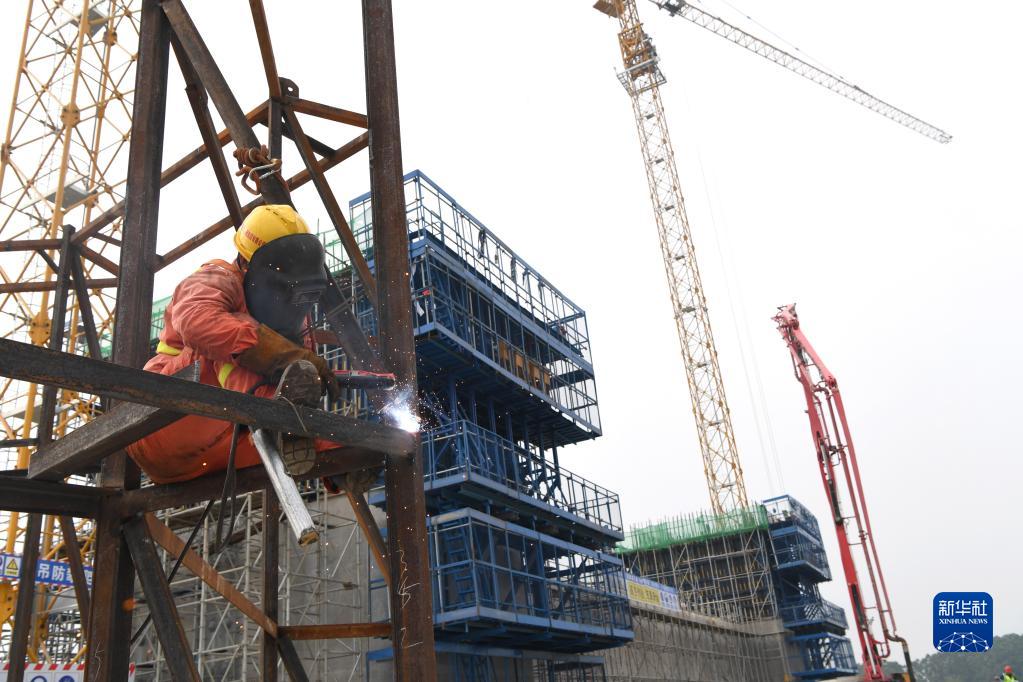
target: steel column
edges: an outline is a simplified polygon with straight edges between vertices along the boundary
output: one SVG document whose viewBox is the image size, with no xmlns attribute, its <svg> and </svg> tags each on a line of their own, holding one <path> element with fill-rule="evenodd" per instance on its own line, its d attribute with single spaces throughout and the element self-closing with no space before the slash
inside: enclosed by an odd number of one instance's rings
<svg viewBox="0 0 1023 682">
<path fill-rule="evenodd" d="M 132 132 L 127 173 L 119 280 L 112 357 L 113 363 L 140 368 L 150 358 L 149 338 L 159 203 L 169 56 L 169 28 L 157 0 L 143 0 L 132 121 Z M 90 622 L 86 679 L 90 682 L 110 682 L 127 679 L 131 630 L 131 612 L 123 607 L 133 597 L 134 577 L 130 553 L 121 533 L 119 520 L 108 511 L 98 523 L 94 589 Z M 116 488 L 138 487 L 138 470 L 122 451 L 103 460 L 99 482 L 100 486 Z"/>
<path fill-rule="evenodd" d="M 391 0 L 363 0 L 367 112 L 370 128 L 370 169 L 374 249 L 378 302 L 379 351 L 386 366 L 398 376 L 398 390 L 407 393 L 409 410 L 417 411 L 416 361 L 413 328 L 408 236 L 405 208 Z M 388 458 L 386 468 L 386 492 L 388 503 L 388 558 L 392 580 L 389 587 L 395 672 L 396 680 L 437 680 L 434 639 L 421 452 L 419 446 L 410 458 Z"/>
<path fill-rule="evenodd" d="M 266 617 L 276 622 L 278 618 L 279 602 L 279 528 L 280 506 L 272 485 L 266 485 L 263 490 L 262 529 L 263 555 L 262 602 L 263 612 Z M 279 658 L 277 650 L 276 638 L 264 632 L 261 644 L 261 660 L 262 682 L 277 682 L 278 678 L 277 671 Z"/>
<path fill-rule="evenodd" d="M 27 524 L 23 539 L 22 561 L 19 574 L 18 590 L 11 643 L 8 659 L 10 666 L 8 682 L 23 682 L 28 643 L 34 621 L 33 616 L 33 605 L 35 594 L 35 581 L 39 552 L 39 542 L 41 533 L 42 515 L 38 513 L 33 513 L 28 516 Z"/>
</svg>

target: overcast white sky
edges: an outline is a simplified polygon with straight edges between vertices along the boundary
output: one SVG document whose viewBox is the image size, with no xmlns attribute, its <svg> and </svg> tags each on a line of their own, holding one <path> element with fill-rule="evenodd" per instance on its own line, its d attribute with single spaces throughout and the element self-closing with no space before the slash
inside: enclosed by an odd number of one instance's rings
<svg viewBox="0 0 1023 682">
<path fill-rule="evenodd" d="M 770 320 L 776 306 L 797 300 L 805 330 L 841 383 L 858 450 L 877 543 L 899 624 L 918 658 L 930 652 L 930 601 L 938 591 L 988 591 L 995 597 L 995 633 L 1022 631 L 1019 529 L 1020 440 L 1020 270 L 1023 95 L 1018 87 L 1023 7 L 1009 2 L 837 2 L 736 0 L 761 23 L 869 91 L 955 135 L 945 146 L 921 137 L 644 2 L 639 3 L 669 80 L 663 91 L 750 493 L 759 500 L 786 491 L 826 519 L 826 507 L 798 387 L 786 351 Z M 619 492 L 627 524 L 706 508 L 708 499 L 628 96 L 614 77 L 619 58 L 613 21 L 591 9 L 589 0 L 535 3 L 419 2 L 394 0 L 405 168 L 421 168 L 588 312 L 604 437 L 563 451 L 565 467 Z M 358 3 L 266 1 L 281 74 L 296 79 L 306 97 L 354 109 L 364 109 Z M 245 2 L 187 3 L 245 109 L 266 97 Z M 164 197 L 160 246 L 162 251 L 223 215 L 211 173 L 204 167 Z M 198 145 L 190 114 L 175 74 L 166 160 Z M 9 92 L 20 39 L 22 2 L 0 25 L 0 93 Z M 364 154 L 331 176 L 336 194 L 346 199 L 368 189 Z M 768 469 L 753 410 L 768 414 L 781 465 Z M 848 607 L 832 531 L 824 527 L 836 582 L 824 587 L 826 597 Z M 337 145 L 357 132 L 309 122 L 309 132 Z M 200 262 L 199 256 L 160 276 L 159 295 Z M 766 400 L 751 401 L 746 375 L 757 393 L 754 353 Z M 226 235 L 201 254 L 207 257 L 231 253 Z M 720 0 L 706 0 L 705 8 L 736 17 Z M 300 206 L 314 206 L 307 189 L 296 197 Z"/>
</svg>

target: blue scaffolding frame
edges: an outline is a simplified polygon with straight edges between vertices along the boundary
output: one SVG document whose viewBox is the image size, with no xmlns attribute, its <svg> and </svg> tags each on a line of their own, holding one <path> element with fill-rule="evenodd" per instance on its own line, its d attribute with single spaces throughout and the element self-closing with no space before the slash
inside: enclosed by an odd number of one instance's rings
<svg viewBox="0 0 1023 682">
<path fill-rule="evenodd" d="M 818 584 L 831 579 L 830 567 L 825 553 L 817 519 L 807 508 L 788 495 L 764 500 L 772 540 L 774 559 L 774 581 L 779 611 L 784 627 L 794 633 L 789 639 L 795 652 L 790 661 L 794 677 L 810 680 L 824 680 L 855 673 L 858 669 L 849 639 L 843 635 L 849 625 L 843 609 L 821 597 Z"/>
<path fill-rule="evenodd" d="M 585 312 L 418 169 L 405 176 L 406 209 L 408 220 L 413 291 L 420 383 L 452 378 L 472 384 L 481 392 L 487 392 L 520 418 L 532 420 L 548 438 L 547 446 L 565 445 L 601 435 L 600 422 Z M 372 268 L 372 236 L 369 194 L 350 201 L 351 226 Z M 362 296 L 358 279 L 341 277 L 354 292 L 360 324 L 372 336 L 375 326 L 372 309 Z M 325 238 L 331 269 L 342 273 L 351 266 L 337 238 Z M 431 389 L 443 392 L 444 386 Z"/>
<path fill-rule="evenodd" d="M 604 681 L 602 658 L 581 656 L 584 652 L 623 645 L 633 638 L 622 561 L 607 550 L 624 537 L 618 495 L 560 466 L 559 448 L 600 436 L 600 420 L 585 312 L 419 170 L 405 176 L 419 389 L 424 427 L 421 433 L 438 653 L 449 653 L 452 675 L 465 680 L 509 680 L 509 656 L 495 652 L 529 650 L 534 670 L 550 681 Z M 358 321 L 372 337 L 376 322 L 340 244 L 331 236 L 324 239 L 331 269 L 351 292 Z M 368 193 L 350 202 L 350 224 L 371 268 L 374 264 Z M 384 593 L 382 579 L 371 579 L 371 599 Z M 370 653 L 370 660 L 387 660 L 389 649 Z M 383 506 L 382 494 L 371 491 L 369 502 Z M 353 395 L 356 412 L 365 408 L 363 396 Z"/>
</svg>

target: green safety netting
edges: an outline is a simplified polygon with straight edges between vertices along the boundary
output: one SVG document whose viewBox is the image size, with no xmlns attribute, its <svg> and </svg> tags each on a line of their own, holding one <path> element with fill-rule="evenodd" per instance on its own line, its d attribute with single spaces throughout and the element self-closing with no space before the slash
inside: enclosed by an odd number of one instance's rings
<svg viewBox="0 0 1023 682">
<path fill-rule="evenodd" d="M 769 528 L 766 510 L 762 505 L 756 505 L 750 508 L 739 509 L 721 514 L 699 513 L 685 515 L 641 526 L 634 526 L 627 531 L 625 539 L 617 545 L 616 550 L 619 554 L 658 549 L 674 545 L 686 544 L 696 541 Z"/>
</svg>

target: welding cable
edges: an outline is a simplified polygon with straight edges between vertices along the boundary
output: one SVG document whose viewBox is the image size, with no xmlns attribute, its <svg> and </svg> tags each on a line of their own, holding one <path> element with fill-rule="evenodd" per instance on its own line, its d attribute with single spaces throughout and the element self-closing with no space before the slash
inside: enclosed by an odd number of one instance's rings
<svg viewBox="0 0 1023 682">
<path fill-rule="evenodd" d="M 221 494 L 214 546 L 214 552 L 220 553 L 224 548 L 233 532 L 236 521 L 236 457 L 238 441 L 241 436 L 241 424 L 234 424 L 232 434 L 223 489 Z M 223 534 L 225 516 L 229 519 L 227 534 Z M 225 509 L 228 505 L 230 500 L 229 512 L 225 513 Z"/>
<path fill-rule="evenodd" d="M 209 513 L 213 505 L 214 501 L 210 500 L 207 504 L 198 520 L 194 525 L 190 533 L 188 538 L 177 556 L 175 563 L 167 577 L 168 584 L 171 583 L 182 563 L 185 556 L 190 549 L 198 533 Z M 146 618 L 133 635 L 130 641 L 130 646 L 134 646 L 137 641 L 152 620 L 152 614 L 148 614 Z"/>
<path fill-rule="evenodd" d="M 237 447 L 242 428 L 242 424 L 235 424 L 233 428 L 223 489 L 221 494 L 214 546 L 214 552 L 218 553 L 222 551 L 233 533 L 236 520 L 236 484 L 237 480 L 236 461 Z M 266 382 L 260 382 L 245 393 L 252 396 L 257 389 L 270 384 Z M 229 511 L 226 516 L 229 520 L 226 535 L 224 531 L 225 508 L 230 500 Z"/>
</svg>

